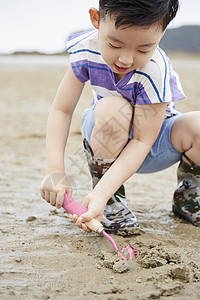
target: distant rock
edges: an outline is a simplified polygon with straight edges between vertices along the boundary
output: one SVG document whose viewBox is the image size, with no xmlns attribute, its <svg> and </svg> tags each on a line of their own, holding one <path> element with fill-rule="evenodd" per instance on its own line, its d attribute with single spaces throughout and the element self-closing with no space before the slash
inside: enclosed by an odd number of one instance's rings
<svg viewBox="0 0 200 300">
<path fill-rule="evenodd" d="M 55 53 L 49 53 L 51 54 L 35 51 L 17 51 L 12 53 L 12 55 L 35 55 L 33 56 L 38 55 L 52 56 L 61 55 L 65 55 L 66 57 L 67 53 L 67 49 L 66 51 Z"/>
<path fill-rule="evenodd" d="M 200 26 L 184 26 L 177 28 L 167 29 L 167 30 L 160 43 L 160 46 L 163 50 L 168 51 L 190 52 L 200 52 Z"/>
</svg>

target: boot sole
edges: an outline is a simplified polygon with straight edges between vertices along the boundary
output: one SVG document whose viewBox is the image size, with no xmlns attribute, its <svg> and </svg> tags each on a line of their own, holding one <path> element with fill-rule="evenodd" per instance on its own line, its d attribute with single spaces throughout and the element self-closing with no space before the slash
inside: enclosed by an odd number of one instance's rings
<svg viewBox="0 0 200 300">
<path fill-rule="evenodd" d="M 196 223 L 193 223 L 191 219 L 180 212 L 178 211 L 175 205 L 172 205 L 172 209 L 174 214 L 175 215 L 181 218 L 186 220 L 191 224 L 194 226 L 200 226 L 195 224 Z"/>
</svg>

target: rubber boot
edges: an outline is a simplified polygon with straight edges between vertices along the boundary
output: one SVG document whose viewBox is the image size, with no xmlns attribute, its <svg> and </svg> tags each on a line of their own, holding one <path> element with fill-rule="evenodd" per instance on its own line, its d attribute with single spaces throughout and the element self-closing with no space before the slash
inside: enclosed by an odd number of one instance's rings
<svg viewBox="0 0 200 300">
<path fill-rule="evenodd" d="M 185 158 L 191 163 L 191 165 L 187 164 L 182 159 L 178 167 L 177 174 L 178 182 L 178 186 L 174 193 L 173 202 L 173 206 L 172 206 L 174 214 L 179 216 L 185 219 L 191 223 L 196 226 L 200 226 L 200 166 L 196 166 L 184 153 Z"/>
<path fill-rule="evenodd" d="M 132 235 L 134 230 L 130 230 L 139 226 L 136 217 L 131 210 L 127 207 L 126 202 L 125 190 L 123 184 L 107 202 L 102 220 L 102 223 L 106 231 L 110 233 L 116 233 L 124 235 Z M 110 167 L 116 159 L 103 159 L 95 157 L 91 148 L 89 144 L 85 138 L 83 142 L 84 146 L 84 149 L 88 163 L 88 164 L 92 179 L 93 189 L 97 183 Z"/>
</svg>

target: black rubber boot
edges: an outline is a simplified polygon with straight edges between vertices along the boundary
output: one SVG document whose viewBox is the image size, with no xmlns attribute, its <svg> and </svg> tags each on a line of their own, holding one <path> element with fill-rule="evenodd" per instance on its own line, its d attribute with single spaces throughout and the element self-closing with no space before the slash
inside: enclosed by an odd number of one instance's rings
<svg viewBox="0 0 200 300">
<path fill-rule="evenodd" d="M 185 158 L 191 163 L 191 165 L 187 164 L 182 160 L 179 165 L 177 170 L 178 186 L 174 192 L 173 203 L 173 212 L 191 223 L 196 226 L 200 226 L 200 166 L 196 166 L 184 153 Z"/>
<path fill-rule="evenodd" d="M 124 185 L 122 185 L 109 200 L 107 203 L 102 220 L 102 223 L 106 231 L 110 233 L 116 233 L 124 235 L 129 235 L 133 234 L 133 228 L 139 227 L 136 217 L 132 211 L 127 207 L 126 203 L 126 199 Z M 116 159 L 103 159 L 95 157 L 91 148 L 89 144 L 85 138 L 83 142 L 84 144 L 84 148 L 86 155 L 90 172 L 92 177 L 93 189 L 97 183 L 110 167 Z"/>
</svg>

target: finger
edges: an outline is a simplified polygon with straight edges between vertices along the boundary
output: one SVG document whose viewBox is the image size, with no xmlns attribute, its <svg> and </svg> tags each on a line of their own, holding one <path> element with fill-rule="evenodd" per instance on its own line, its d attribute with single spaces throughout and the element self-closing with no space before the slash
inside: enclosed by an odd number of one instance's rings
<svg viewBox="0 0 200 300">
<path fill-rule="evenodd" d="M 50 193 L 46 191 L 45 192 L 45 199 L 49 204 L 50 202 Z"/>
<path fill-rule="evenodd" d="M 50 204 L 54 206 L 55 206 L 56 202 L 56 194 L 51 192 L 50 193 Z"/>
<path fill-rule="evenodd" d="M 64 200 L 64 193 L 63 192 L 59 192 L 57 193 L 56 202 L 56 206 L 57 208 L 61 208 Z"/>
<path fill-rule="evenodd" d="M 43 199 L 45 199 L 45 193 L 43 189 L 41 188 L 40 190 L 40 194 Z"/>
<path fill-rule="evenodd" d="M 78 216 L 77 219 L 77 221 L 75 222 L 78 227 L 81 228 L 82 228 L 83 223 L 79 220 Z"/>
<path fill-rule="evenodd" d="M 78 219 L 78 223 L 80 226 L 80 223 L 84 223 L 89 221 L 97 216 L 97 213 L 95 211 L 91 210 L 89 210 L 89 211 L 81 215 Z"/>
<path fill-rule="evenodd" d="M 72 197 L 72 188 L 67 188 L 67 191 L 66 191 L 69 196 Z"/>
<path fill-rule="evenodd" d="M 84 222 L 83 224 L 82 222 L 82 229 L 86 232 L 91 232 L 91 231 Z"/>
<path fill-rule="evenodd" d="M 78 218 L 78 217 L 75 213 L 73 216 L 72 214 L 72 219 L 74 223 L 76 223 Z"/>
</svg>

